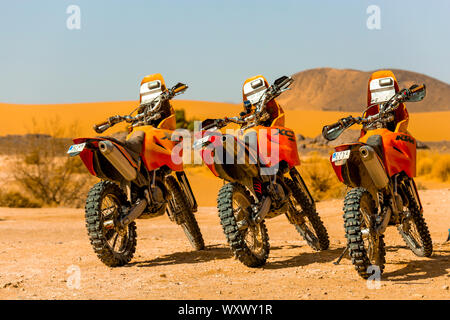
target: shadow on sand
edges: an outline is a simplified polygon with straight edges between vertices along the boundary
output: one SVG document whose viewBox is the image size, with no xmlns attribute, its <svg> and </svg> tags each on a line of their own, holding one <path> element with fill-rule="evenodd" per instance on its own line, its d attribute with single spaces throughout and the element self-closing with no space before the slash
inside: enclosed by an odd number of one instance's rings
<svg viewBox="0 0 450 320">
<path fill-rule="evenodd" d="M 450 271 L 450 260 L 450 249 L 446 250 L 435 250 L 430 258 L 417 258 L 411 251 L 411 260 L 392 262 L 387 261 L 387 264 L 400 265 L 407 264 L 400 269 L 390 272 L 384 272 L 382 276 L 384 280 L 387 280 L 395 282 L 407 282 L 417 280 L 424 280 L 439 277 L 448 274 Z M 388 252 L 394 251 L 394 252 L 401 248 L 407 249 L 405 247 L 398 246 L 394 247 L 387 247 Z"/>
<path fill-rule="evenodd" d="M 214 260 L 219 260 L 232 258 L 232 254 L 229 248 L 221 245 L 209 245 L 211 246 L 206 246 L 205 250 L 195 251 L 177 252 L 157 257 L 157 258 L 145 261 L 136 261 L 125 265 L 129 267 L 135 266 L 140 267 L 150 267 L 166 265 L 185 264 L 192 264 L 206 262 Z"/>
<path fill-rule="evenodd" d="M 265 269 L 279 269 L 297 267 L 304 266 L 315 263 L 330 263 L 337 259 L 337 258 L 343 250 L 343 248 L 335 248 L 322 251 L 316 251 L 304 252 L 297 255 L 283 255 L 284 260 L 274 261 L 270 261 L 262 267 Z M 284 246 L 277 246 L 271 247 L 271 251 L 286 249 L 300 248 L 304 247 L 309 248 L 307 245 L 303 246 L 288 245 Z"/>
<path fill-rule="evenodd" d="M 205 250 L 198 251 L 176 252 L 158 257 L 154 259 L 142 261 L 136 261 L 128 264 L 124 267 L 131 267 L 135 266 L 140 267 L 150 267 L 168 265 L 201 263 L 215 260 L 232 259 L 233 255 L 229 247 L 222 245 L 212 245 L 206 246 Z M 297 255 L 285 255 L 286 259 L 274 262 L 270 261 L 262 267 L 265 269 L 278 269 L 302 266 L 314 263 L 327 263 L 335 260 L 342 251 L 342 248 L 337 248 L 319 252 L 311 252 L 301 253 Z M 295 249 L 304 247 L 306 246 L 288 245 L 283 246 L 277 246 L 271 247 L 271 254 L 278 250 Z"/>
</svg>

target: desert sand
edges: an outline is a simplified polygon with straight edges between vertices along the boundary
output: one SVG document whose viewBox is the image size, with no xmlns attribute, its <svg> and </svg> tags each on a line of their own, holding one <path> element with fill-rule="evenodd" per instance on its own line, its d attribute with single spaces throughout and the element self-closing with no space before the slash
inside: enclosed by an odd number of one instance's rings
<svg viewBox="0 0 450 320">
<path fill-rule="evenodd" d="M 0 136 L 8 135 L 34 133 L 42 133 L 54 135 L 57 129 L 64 128 L 64 132 L 60 133 L 65 137 L 84 136 L 97 136 L 92 128 L 94 124 L 104 121 L 110 116 L 118 114 L 125 115 L 132 111 L 137 105 L 137 101 L 123 101 L 121 102 L 107 102 L 53 105 L 26 105 L 0 104 Z M 359 112 L 328 111 L 314 110 L 295 110 L 287 109 L 286 114 L 286 126 L 292 129 L 295 133 L 310 137 L 314 137 L 320 134 L 324 125 L 334 123 L 339 119 L 349 115 L 360 116 Z M 450 140 L 450 132 L 447 127 L 450 120 L 450 111 L 442 111 L 438 112 L 419 112 L 410 114 L 409 130 L 416 139 L 423 141 L 431 141 Z M 203 120 L 207 118 L 219 118 L 227 116 L 237 116 L 243 107 L 238 104 L 199 101 L 173 100 L 174 109 L 185 110 L 187 119 L 196 119 Z M 125 125 L 120 124 L 104 133 L 110 134 L 124 129 Z"/>
<path fill-rule="evenodd" d="M 323 252 L 314 252 L 300 237 L 283 215 L 267 221 L 271 246 L 270 258 L 264 267 L 255 269 L 246 267 L 232 257 L 221 229 L 216 207 L 201 207 L 196 215 L 207 246 L 206 250 L 197 252 L 192 250 L 181 228 L 171 223 L 166 216 L 145 220 L 137 220 L 138 243 L 136 254 L 130 264 L 117 268 L 108 268 L 99 261 L 90 246 L 84 223 L 84 213 L 82 209 L 47 208 L 41 209 L 16 209 L 0 208 L 0 299 L 450 299 L 450 243 L 445 243 L 450 225 L 449 202 L 450 189 L 421 190 L 425 217 L 428 223 L 434 243 L 434 255 L 430 258 L 419 258 L 407 249 L 395 228 L 389 227 L 386 234 L 387 254 L 386 268 L 379 289 L 368 289 L 366 281 L 359 278 L 348 258 L 343 259 L 340 265 L 336 266 L 332 263 L 338 257 L 345 245 L 342 218 L 342 200 L 331 200 L 318 203 L 318 210 L 329 232 L 331 241 L 330 249 Z M 73 266 L 79 267 L 81 281 L 78 289 L 68 287 Z"/>
</svg>

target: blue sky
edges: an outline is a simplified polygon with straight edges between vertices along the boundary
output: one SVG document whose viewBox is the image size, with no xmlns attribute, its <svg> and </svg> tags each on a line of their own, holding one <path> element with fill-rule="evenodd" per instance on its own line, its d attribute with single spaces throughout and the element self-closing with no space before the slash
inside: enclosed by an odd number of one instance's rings
<svg viewBox="0 0 450 320">
<path fill-rule="evenodd" d="M 317 67 L 349 68 L 367 71 L 380 68 L 399 68 L 424 73 L 446 82 L 450 83 L 450 1 L 442 0 L 421 1 L 333 0 L 226 1 L 174 0 L 159 1 L 145 0 L 74 0 L 0 1 L 0 102 L 19 103 L 60 103 L 129 100 L 137 99 L 140 79 L 147 74 L 161 72 L 169 85 L 185 81 L 190 87 L 182 99 L 240 102 L 242 84 L 245 79 L 256 74 L 264 74 L 270 81 L 279 76 Z M 66 28 L 67 8 L 71 3 L 81 8 L 81 30 L 70 30 Z M 366 12 L 368 5 L 378 5 L 381 10 L 381 30 L 369 30 L 365 24 L 369 16 Z"/>
</svg>

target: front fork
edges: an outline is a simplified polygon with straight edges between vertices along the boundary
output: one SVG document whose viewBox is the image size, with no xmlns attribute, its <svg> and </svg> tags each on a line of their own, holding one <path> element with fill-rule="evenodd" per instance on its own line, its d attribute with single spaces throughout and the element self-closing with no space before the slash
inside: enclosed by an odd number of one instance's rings
<svg viewBox="0 0 450 320">
<path fill-rule="evenodd" d="M 409 178 L 409 185 L 410 191 L 412 194 L 417 204 L 418 204 L 420 213 L 423 214 L 423 208 L 418 192 L 417 187 L 413 178 Z"/>
<path fill-rule="evenodd" d="M 197 212 L 198 206 L 196 199 L 191 188 L 190 184 L 184 171 L 180 171 L 182 172 L 176 172 L 176 176 L 178 181 L 184 192 L 190 204 L 191 208 L 193 212 Z"/>
<path fill-rule="evenodd" d="M 291 177 L 295 183 L 299 186 L 302 192 L 308 197 L 310 204 L 312 204 L 315 210 L 315 202 L 304 181 L 300 174 L 295 167 L 292 167 L 289 172 Z"/>
</svg>

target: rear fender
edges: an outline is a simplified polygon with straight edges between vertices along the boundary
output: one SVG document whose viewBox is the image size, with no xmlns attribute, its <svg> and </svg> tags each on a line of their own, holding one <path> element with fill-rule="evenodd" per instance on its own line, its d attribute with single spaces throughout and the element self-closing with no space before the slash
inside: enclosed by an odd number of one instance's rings
<svg viewBox="0 0 450 320">
<path fill-rule="evenodd" d="M 94 138 L 77 138 L 72 140 L 75 144 L 86 143 L 87 145 L 84 149 L 79 155 L 82 161 L 88 170 L 90 174 L 94 175 L 92 176 L 97 176 L 97 173 L 94 168 L 94 154 L 98 148 L 98 139 Z"/>
<path fill-rule="evenodd" d="M 222 134 L 219 132 L 208 132 L 208 141 L 209 143 L 200 150 L 200 155 L 202 159 L 205 164 L 211 171 L 214 175 L 218 177 L 219 175 L 215 168 L 214 161 L 214 152 L 216 148 L 221 147 L 222 147 Z M 201 139 L 204 135 L 204 131 L 202 134 L 197 136 L 196 139 Z"/>
<path fill-rule="evenodd" d="M 105 174 L 102 172 L 98 157 L 99 157 L 98 150 L 99 149 L 98 144 L 101 141 L 110 141 L 114 146 L 118 148 L 121 153 L 123 154 L 133 167 L 138 168 L 138 166 L 133 160 L 126 150 L 121 146 L 113 141 L 105 138 L 96 137 L 94 138 L 79 138 L 73 139 L 74 144 L 86 143 L 86 147 L 79 155 L 82 161 L 88 170 L 93 176 L 97 176 L 101 178 L 105 178 Z"/>
<path fill-rule="evenodd" d="M 339 181 L 348 185 L 349 181 L 345 177 L 346 175 L 344 171 L 348 170 L 349 161 L 352 157 L 352 154 L 350 157 L 344 164 L 340 165 L 336 165 L 332 160 L 332 155 L 330 155 L 330 159 L 329 159 L 332 166 Z M 355 152 L 356 149 L 360 149 L 358 148 L 364 144 L 361 143 L 353 143 L 349 144 L 346 144 L 335 147 L 335 151 L 338 152 L 342 151 L 351 150 L 351 153 Z"/>
</svg>

